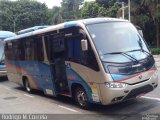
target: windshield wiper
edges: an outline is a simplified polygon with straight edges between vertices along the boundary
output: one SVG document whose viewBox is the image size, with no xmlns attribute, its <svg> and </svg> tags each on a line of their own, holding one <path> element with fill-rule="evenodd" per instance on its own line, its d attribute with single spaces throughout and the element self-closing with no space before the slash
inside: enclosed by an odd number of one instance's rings
<svg viewBox="0 0 160 120">
<path fill-rule="evenodd" d="M 141 49 L 138 50 L 142 50 L 141 51 L 146 53 L 151 56 L 152 56 L 152 54 L 143 49 L 143 47 L 142 42 L 140 37 L 138 35 L 139 38 L 138 43 Z"/>
<path fill-rule="evenodd" d="M 129 59 L 134 62 L 138 63 L 139 61 L 135 58 L 125 52 L 113 52 L 111 53 L 106 53 L 103 55 L 112 54 L 121 54 Z"/>
<path fill-rule="evenodd" d="M 152 54 L 147 51 L 143 49 L 134 49 L 136 50 L 132 50 L 125 52 L 125 53 L 137 51 L 141 51 L 146 53 L 150 56 L 152 56 Z"/>
</svg>

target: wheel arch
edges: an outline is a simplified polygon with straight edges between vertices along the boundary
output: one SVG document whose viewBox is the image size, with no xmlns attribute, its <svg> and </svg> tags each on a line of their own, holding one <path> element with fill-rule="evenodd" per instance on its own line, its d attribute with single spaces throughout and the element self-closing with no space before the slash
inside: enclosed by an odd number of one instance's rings
<svg viewBox="0 0 160 120">
<path fill-rule="evenodd" d="M 93 103 L 91 102 L 93 102 L 91 95 L 92 97 L 92 92 L 89 86 L 87 85 L 86 85 L 79 83 L 72 83 L 71 86 L 71 94 L 74 99 L 75 95 L 74 97 L 76 88 L 80 87 L 84 89 L 87 95 L 89 102 Z"/>
<path fill-rule="evenodd" d="M 27 78 L 27 76 L 22 76 L 22 83 L 25 88 L 25 81 L 30 79 Z"/>
</svg>

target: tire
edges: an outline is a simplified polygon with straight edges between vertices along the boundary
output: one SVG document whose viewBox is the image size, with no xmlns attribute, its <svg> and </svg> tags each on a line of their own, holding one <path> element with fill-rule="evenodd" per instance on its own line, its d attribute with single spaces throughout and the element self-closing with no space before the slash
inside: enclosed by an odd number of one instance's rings
<svg viewBox="0 0 160 120">
<path fill-rule="evenodd" d="M 77 104 L 78 105 L 83 109 L 89 109 L 90 108 L 90 104 L 88 100 L 88 97 L 85 90 L 81 87 L 77 87 L 79 88 L 76 88 L 74 98 L 75 96 L 75 100 Z"/>
<path fill-rule="evenodd" d="M 27 79 L 25 79 L 24 85 L 25 89 L 28 93 L 32 93 L 32 88 L 30 86 L 29 80 Z"/>
</svg>

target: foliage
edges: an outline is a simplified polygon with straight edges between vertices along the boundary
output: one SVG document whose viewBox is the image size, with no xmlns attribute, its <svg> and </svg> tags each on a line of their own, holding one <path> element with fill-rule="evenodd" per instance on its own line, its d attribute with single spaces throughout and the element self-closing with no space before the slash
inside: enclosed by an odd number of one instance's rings
<svg viewBox="0 0 160 120">
<path fill-rule="evenodd" d="M 160 53 L 160 48 L 151 48 L 151 53 L 154 55 L 159 55 Z"/>
<path fill-rule="evenodd" d="M 84 0 L 62 0 L 61 7 L 62 5 L 61 9 L 61 13 L 63 21 L 66 21 L 80 18 L 80 7 L 82 4 Z"/>
<path fill-rule="evenodd" d="M 16 32 L 17 31 L 26 28 L 31 27 L 37 25 L 43 25 L 48 24 L 48 19 L 47 14 L 48 10 L 47 6 L 36 1 L 30 0 L 23 0 L 15 1 L 1 0 L 0 3 L 0 18 L 1 16 L 0 25 L 1 25 L 0 29 L 5 30 L 15 31 L 14 30 L 14 28 Z"/>
<path fill-rule="evenodd" d="M 82 18 L 97 17 L 102 17 L 100 16 L 107 17 L 116 17 L 118 9 L 119 9 L 119 6 L 116 4 L 114 4 L 114 5 L 107 8 L 105 7 L 102 6 L 104 5 L 98 6 L 100 5 L 96 2 L 89 2 L 85 3 L 85 4 L 81 12 L 81 16 Z"/>
<path fill-rule="evenodd" d="M 96 3 L 98 3 L 98 5 L 104 7 L 104 8 L 108 8 L 114 6 L 115 3 L 117 2 L 117 3 L 122 1 L 118 0 L 96 0 Z"/>
<path fill-rule="evenodd" d="M 158 0 L 142 0 L 142 4 L 149 10 L 149 14 L 150 14 L 154 22 L 156 33 L 156 43 L 157 47 L 160 47 L 160 1 Z"/>
<path fill-rule="evenodd" d="M 50 24 L 57 24 L 63 22 L 61 12 L 61 8 L 56 6 L 55 5 L 52 9 L 48 9 L 49 21 Z"/>
<path fill-rule="evenodd" d="M 81 12 L 81 17 L 83 18 L 87 18 L 94 17 L 92 18 L 97 17 L 99 16 L 99 9 L 100 9 L 97 3 L 95 2 L 89 2 L 85 3 L 85 4 Z"/>
</svg>

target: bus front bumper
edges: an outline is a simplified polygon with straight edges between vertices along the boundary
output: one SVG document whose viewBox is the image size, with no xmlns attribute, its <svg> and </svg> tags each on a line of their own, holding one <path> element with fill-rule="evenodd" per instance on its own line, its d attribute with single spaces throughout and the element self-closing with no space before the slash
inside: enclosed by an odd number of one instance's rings
<svg viewBox="0 0 160 120">
<path fill-rule="evenodd" d="M 143 82 L 136 84 L 132 85 L 126 84 L 128 85 L 124 88 L 108 88 L 105 84 L 101 84 L 100 86 L 101 96 L 101 103 L 104 105 L 112 104 L 124 101 L 135 98 L 139 96 L 141 96 L 155 89 L 158 85 L 158 77 L 157 70 L 152 76 L 151 78 Z"/>
</svg>

